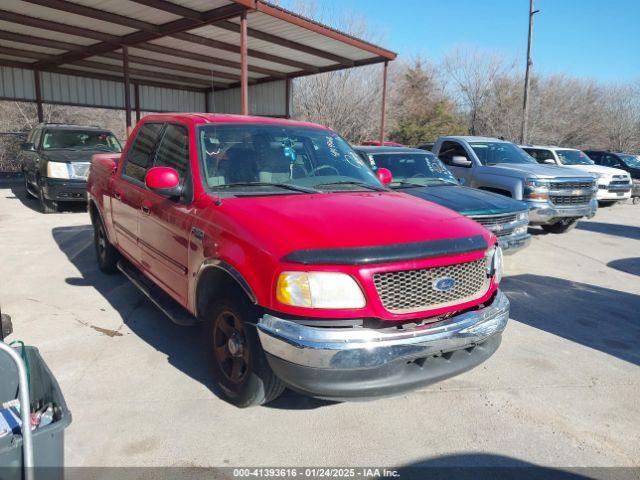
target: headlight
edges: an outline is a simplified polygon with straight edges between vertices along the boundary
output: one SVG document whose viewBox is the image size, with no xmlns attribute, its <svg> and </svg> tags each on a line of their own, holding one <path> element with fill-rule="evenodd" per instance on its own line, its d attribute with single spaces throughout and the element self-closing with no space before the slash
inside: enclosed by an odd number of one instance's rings
<svg viewBox="0 0 640 480">
<path fill-rule="evenodd" d="M 517 236 L 518 235 L 519 235 L 527 233 L 528 229 L 528 227 L 526 226 L 520 226 L 522 227 L 517 227 L 513 230 L 513 234 Z"/>
<path fill-rule="evenodd" d="M 503 254 L 502 249 L 498 246 L 488 249 L 485 255 L 487 266 L 487 275 L 494 277 L 495 283 L 500 283 L 502 278 L 503 270 Z"/>
<path fill-rule="evenodd" d="M 517 218 L 516 216 L 517 221 L 522 221 L 527 220 L 528 222 L 529 217 L 529 213 L 530 212 L 526 211 L 518 214 L 517 213 Z"/>
<path fill-rule="evenodd" d="M 524 183 L 524 190 L 523 195 L 525 199 L 536 201 L 547 201 L 549 197 L 549 181 L 532 178 L 527 178 Z"/>
<path fill-rule="evenodd" d="M 300 307 L 331 309 L 351 309 L 362 308 L 367 304 L 364 295 L 354 278 L 347 274 L 331 272 L 283 272 L 278 279 L 276 290 L 276 296 L 279 302 L 288 305 Z"/>
<path fill-rule="evenodd" d="M 49 161 L 47 164 L 47 177 L 52 178 L 69 179 L 69 169 L 67 163 L 59 162 L 53 162 Z"/>
</svg>

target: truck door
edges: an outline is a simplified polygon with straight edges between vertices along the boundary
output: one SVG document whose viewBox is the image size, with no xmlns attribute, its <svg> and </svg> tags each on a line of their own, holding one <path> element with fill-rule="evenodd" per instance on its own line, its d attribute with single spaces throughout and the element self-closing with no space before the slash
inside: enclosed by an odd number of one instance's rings
<svg viewBox="0 0 640 480">
<path fill-rule="evenodd" d="M 192 191 L 193 193 L 189 156 L 189 137 L 188 128 L 184 125 L 169 122 L 164 130 L 152 165 L 173 168 L 178 172 L 184 193 L 181 198 L 168 198 L 149 190 L 145 190 L 140 219 L 140 246 L 143 266 L 155 282 L 159 284 L 179 302 L 186 306 L 188 294 L 188 264 L 190 233 L 193 220 Z"/>
<path fill-rule="evenodd" d="M 139 241 L 139 220 L 141 213 L 142 203 L 146 193 L 144 181 L 147 170 L 152 166 L 153 156 L 157 147 L 163 124 L 159 123 L 145 123 L 138 130 L 131 146 L 123 156 L 123 161 L 113 181 L 112 190 L 112 219 L 117 243 L 131 261 L 140 267 L 141 259 Z"/>
<path fill-rule="evenodd" d="M 473 167 L 473 158 L 467 153 L 462 144 L 456 141 L 444 141 L 441 146 L 439 151 L 438 158 L 442 161 L 458 180 L 461 185 L 471 186 Z M 453 157 L 463 157 L 470 161 L 470 165 L 465 167 L 459 166 L 453 164 Z"/>
</svg>

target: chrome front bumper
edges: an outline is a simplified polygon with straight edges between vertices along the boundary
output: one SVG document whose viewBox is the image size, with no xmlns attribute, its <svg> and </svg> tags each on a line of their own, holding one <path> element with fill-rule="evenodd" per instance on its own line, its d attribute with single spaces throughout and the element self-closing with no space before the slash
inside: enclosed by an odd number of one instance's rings
<svg viewBox="0 0 640 480">
<path fill-rule="evenodd" d="M 526 247 L 530 244 L 531 240 L 531 235 L 528 233 L 517 235 L 510 235 L 506 236 L 498 237 L 498 242 L 503 251 L 504 255 L 510 255 Z"/>
<path fill-rule="evenodd" d="M 263 316 L 257 325 L 262 346 L 267 353 L 296 364 L 319 368 L 346 369 L 375 367 L 400 358 L 415 358 L 428 356 L 465 348 L 471 345 L 480 343 L 489 337 L 503 331 L 509 318 L 509 301 L 502 292 L 498 291 L 494 301 L 484 308 L 459 315 L 440 322 L 406 330 L 388 329 L 379 330 L 364 328 L 321 328 L 308 326 L 275 317 L 267 314 Z"/>
<path fill-rule="evenodd" d="M 530 208 L 529 215 L 530 224 L 545 224 L 553 222 L 555 219 L 567 217 L 583 217 L 592 218 L 596 213 L 598 206 L 597 198 L 593 198 L 588 204 L 577 206 L 556 206 L 550 203 L 544 202 L 537 202 L 525 201 Z"/>
</svg>

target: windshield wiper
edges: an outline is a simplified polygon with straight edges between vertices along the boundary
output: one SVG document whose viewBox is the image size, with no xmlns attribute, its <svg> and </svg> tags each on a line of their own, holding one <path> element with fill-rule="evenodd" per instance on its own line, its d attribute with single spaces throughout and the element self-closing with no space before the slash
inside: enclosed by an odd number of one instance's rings
<svg viewBox="0 0 640 480">
<path fill-rule="evenodd" d="M 318 190 L 310 187 L 307 187 L 284 183 L 261 182 L 251 181 L 245 182 L 236 182 L 219 186 L 215 188 L 226 188 L 248 186 L 268 186 L 277 187 L 294 191 L 305 193 L 323 193 Z"/>
<path fill-rule="evenodd" d="M 375 191 L 383 191 L 387 190 L 383 187 L 379 187 L 374 185 L 371 185 L 365 182 L 355 181 L 336 181 L 332 182 L 328 182 L 324 183 L 316 184 L 316 187 L 326 186 L 339 185 L 354 185 L 368 188 Z"/>
</svg>

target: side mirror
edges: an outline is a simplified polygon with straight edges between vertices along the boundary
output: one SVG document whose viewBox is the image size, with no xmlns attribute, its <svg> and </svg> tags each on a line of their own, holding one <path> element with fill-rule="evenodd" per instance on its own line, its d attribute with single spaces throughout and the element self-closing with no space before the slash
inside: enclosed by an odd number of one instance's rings
<svg viewBox="0 0 640 480">
<path fill-rule="evenodd" d="M 393 179 L 392 172 L 388 169 L 381 167 L 383 168 L 379 168 L 376 172 L 376 175 L 378 179 L 383 185 L 387 185 L 391 183 Z"/>
<path fill-rule="evenodd" d="M 465 157 L 463 156 L 453 156 L 451 159 L 451 163 L 453 166 L 464 167 L 470 167 L 473 163 Z"/>
<path fill-rule="evenodd" d="M 179 197 L 182 193 L 182 189 L 178 172 L 175 169 L 167 167 L 153 167 L 147 171 L 145 178 L 145 184 L 147 188 L 162 196 L 169 197 Z"/>
<path fill-rule="evenodd" d="M 35 151 L 35 146 L 33 143 L 27 142 L 23 142 L 25 143 L 21 143 L 21 150 L 24 151 Z"/>
<path fill-rule="evenodd" d="M 545 164 L 556 165 L 556 162 L 552 159 L 544 159 L 542 163 Z"/>
</svg>

